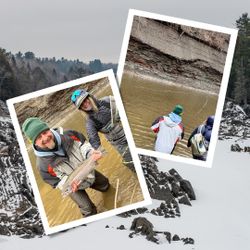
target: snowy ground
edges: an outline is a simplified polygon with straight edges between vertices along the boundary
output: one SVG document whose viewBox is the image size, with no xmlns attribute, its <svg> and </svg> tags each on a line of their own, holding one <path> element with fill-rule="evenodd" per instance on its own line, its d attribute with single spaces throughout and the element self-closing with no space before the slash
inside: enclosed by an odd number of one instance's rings
<svg viewBox="0 0 250 250">
<path fill-rule="evenodd" d="M 16 237 L 0 237 L 0 250 L 16 249 L 21 250 L 38 249 L 51 249 L 56 246 L 62 250 L 68 250 L 73 246 L 79 249 L 97 249 L 104 246 L 111 250 L 135 249 L 135 248 L 147 250 L 160 249 L 169 249 L 173 250 L 182 249 L 215 250 L 233 250 L 237 249 L 242 250 L 249 249 L 250 215 L 250 197 L 249 193 L 250 187 L 250 168 L 249 164 L 250 154 L 248 153 L 231 152 L 230 147 L 234 140 L 218 141 L 213 167 L 211 169 L 169 162 L 161 159 L 158 165 L 160 170 L 163 171 L 175 168 L 180 174 L 184 178 L 188 179 L 192 184 L 196 192 L 197 200 L 192 202 L 192 207 L 181 205 L 181 218 L 167 219 L 150 214 L 146 214 L 147 218 L 154 224 L 154 230 L 161 231 L 168 231 L 173 234 L 176 233 L 181 237 L 192 237 L 195 241 L 195 245 L 183 245 L 183 242 L 173 243 L 164 242 L 159 245 L 146 241 L 143 236 L 136 237 L 132 239 L 128 238 L 129 230 L 116 230 L 116 228 L 122 224 L 129 229 L 133 218 L 126 219 L 115 216 L 111 218 L 96 222 L 61 233 L 47 237 L 27 240 L 20 239 Z M 244 144 L 250 147 L 250 140 Z M 153 206 L 157 205 L 159 201 L 154 201 Z M 104 228 L 107 224 L 111 228 Z"/>
</svg>

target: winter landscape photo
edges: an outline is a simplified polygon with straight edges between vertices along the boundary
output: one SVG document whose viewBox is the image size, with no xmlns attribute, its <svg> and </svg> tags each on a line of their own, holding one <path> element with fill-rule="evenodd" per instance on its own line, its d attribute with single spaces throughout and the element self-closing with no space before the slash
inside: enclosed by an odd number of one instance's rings
<svg viewBox="0 0 250 250">
<path fill-rule="evenodd" d="M 125 2 L 110 1 L 106 2 L 94 1 L 88 2 L 77 0 L 72 3 L 67 1 L 56 2 L 47 0 L 42 1 L 2 0 L 1 4 L 0 81 L 0 166 L 1 173 L 0 183 L 0 248 L 4 250 L 18 249 L 22 250 L 59 248 L 63 250 L 74 248 L 84 248 L 99 249 L 104 246 L 113 249 L 166 249 L 232 250 L 249 248 L 250 202 L 248 191 L 250 187 L 249 157 L 250 145 L 249 135 L 250 113 L 249 57 L 250 11 L 249 2 L 242 0 L 236 2 L 216 1 L 203 2 L 196 0 L 189 2 L 181 0 L 172 2 L 167 0 L 149 1 L 129 0 Z M 203 168 L 193 164 L 185 164 L 171 159 L 167 160 L 140 153 L 139 158 L 148 189 L 153 203 L 107 218 L 85 224 L 51 235 L 46 235 L 34 191 L 21 151 L 6 102 L 10 98 L 40 90 L 64 82 L 87 76 L 111 68 L 116 72 L 124 36 L 129 9 L 134 9 L 226 27 L 239 30 L 223 112 L 214 153 L 212 168 Z M 131 186 L 118 188 L 118 194 L 123 188 L 131 190 L 126 200 L 135 199 L 136 184 Z M 61 105 L 55 106 L 56 97 L 49 99 L 55 109 L 62 110 L 65 103 L 60 99 Z M 158 61 L 152 61 L 154 67 L 163 62 L 160 56 Z M 28 107 L 29 112 L 36 112 L 37 105 Z M 137 61 L 143 71 L 144 61 Z M 146 116 L 151 107 L 149 102 L 148 109 L 142 114 Z M 183 109 L 183 117 L 190 111 Z M 115 205 L 112 198 L 107 204 Z M 82 121 L 79 126 L 83 126 L 83 117 L 79 110 Z M 171 107 L 171 113 L 179 103 Z M 184 31 L 180 39 L 187 35 Z M 150 32 L 150 36 L 154 38 L 155 34 Z M 145 99 L 152 98 L 150 93 Z M 117 152 L 116 157 L 123 159 Z M 124 166 L 125 172 L 131 171 Z M 100 193 L 101 202 L 104 193 Z M 179 106 L 175 112 L 180 112 Z M 60 218 L 60 211 L 56 216 Z M 45 117 L 47 111 L 44 107 Z M 114 153 L 103 156 L 108 157 Z M 146 59 L 151 59 L 145 54 Z"/>
<path fill-rule="evenodd" d="M 237 31 L 201 23 L 134 10 L 130 10 L 127 23 L 118 70 L 118 76 L 121 87 L 121 93 L 136 145 L 140 149 L 140 153 L 148 154 L 166 159 L 171 159 L 203 166 L 211 166 L 221 114 L 227 87 L 227 80 L 229 76 L 236 38 Z M 203 142 L 200 138 L 201 133 L 205 139 Z"/>
</svg>

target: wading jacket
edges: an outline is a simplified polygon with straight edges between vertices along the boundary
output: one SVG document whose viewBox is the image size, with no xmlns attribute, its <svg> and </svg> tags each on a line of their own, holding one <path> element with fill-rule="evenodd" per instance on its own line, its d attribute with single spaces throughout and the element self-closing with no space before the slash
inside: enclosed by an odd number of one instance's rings
<svg viewBox="0 0 250 250">
<path fill-rule="evenodd" d="M 172 113 L 171 116 L 162 116 L 157 119 L 156 120 L 152 125 L 151 129 L 156 133 L 157 133 L 157 137 L 155 143 L 155 151 L 171 154 L 173 151 L 177 142 L 184 138 L 184 128 L 182 123 L 181 122 L 181 118 L 176 115 Z M 169 118 L 173 116 L 177 118 L 174 122 L 171 118 Z"/>
<path fill-rule="evenodd" d="M 63 134 L 59 134 L 57 130 L 51 130 L 55 136 L 57 144 L 57 149 L 53 150 L 45 151 L 34 147 L 34 152 L 37 157 L 37 166 L 40 172 L 41 176 L 43 180 L 54 188 L 58 187 L 60 188 L 64 184 L 68 177 L 73 171 L 77 167 L 86 159 L 89 157 L 89 152 L 93 149 L 86 139 L 81 133 L 71 130 L 64 131 Z M 86 180 L 83 181 L 79 188 L 80 189 L 84 189 L 90 186 L 94 183 L 95 179 L 94 170 L 88 176 Z"/>
<path fill-rule="evenodd" d="M 92 111 L 94 110 L 87 111 L 83 111 L 86 112 L 88 116 L 86 124 L 86 128 L 88 136 L 89 141 L 93 148 L 97 149 L 101 144 L 100 139 L 98 133 L 99 132 L 106 134 L 110 133 L 115 126 L 119 121 L 120 120 L 118 112 L 116 108 L 114 100 L 112 96 L 108 97 L 108 96 L 102 98 L 98 100 L 93 97 L 92 97 L 95 102 L 98 109 L 98 111 Z"/>
</svg>

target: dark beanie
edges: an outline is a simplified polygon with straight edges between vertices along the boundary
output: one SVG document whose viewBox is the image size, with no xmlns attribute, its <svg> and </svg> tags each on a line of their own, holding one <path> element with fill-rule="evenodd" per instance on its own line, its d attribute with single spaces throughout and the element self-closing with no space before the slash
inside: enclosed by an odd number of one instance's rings
<svg viewBox="0 0 250 250">
<path fill-rule="evenodd" d="M 180 105 L 176 105 L 173 110 L 173 114 L 174 113 L 178 115 L 181 116 L 183 112 L 183 107 Z"/>
<path fill-rule="evenodd" d="M 26 119 L 22 126 L 22 130 L 27 138 L 34 144 L 35 141 L 39 134 L 44 131 L 50 129 L 48 125 L 44 122 L 38 118 L 36 117 L 31 117 Z"/>
</svg>

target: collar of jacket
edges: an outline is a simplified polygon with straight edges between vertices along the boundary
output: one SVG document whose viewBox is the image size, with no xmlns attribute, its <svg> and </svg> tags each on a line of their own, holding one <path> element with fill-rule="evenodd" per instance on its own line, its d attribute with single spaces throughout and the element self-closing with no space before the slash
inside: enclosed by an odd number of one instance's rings
<svg viewBox="0 0 250 250">
<path fill-rule="evenodd" d="M 181 123 L 182 119 L 182 117 L 172 112 L 167 116 L 171 119 L 171 120 L 177 124 Z"/>
</svg>

